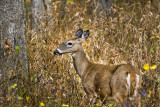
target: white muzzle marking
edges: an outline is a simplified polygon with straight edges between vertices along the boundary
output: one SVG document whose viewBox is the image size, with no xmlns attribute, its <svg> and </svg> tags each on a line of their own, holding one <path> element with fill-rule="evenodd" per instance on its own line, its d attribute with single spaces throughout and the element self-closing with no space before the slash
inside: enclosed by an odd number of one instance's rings
<svg viewBox="0 0 160 107">
<path fill-rule="evenodd" d="M 63 52 L 59 49 L 56 50 L 60 53 L 61 53 Z"/>
</svg>

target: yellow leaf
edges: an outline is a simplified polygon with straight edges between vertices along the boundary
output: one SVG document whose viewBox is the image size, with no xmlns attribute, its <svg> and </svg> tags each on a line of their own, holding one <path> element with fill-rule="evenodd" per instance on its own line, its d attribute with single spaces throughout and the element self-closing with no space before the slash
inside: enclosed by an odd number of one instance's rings
<svg viewBox="0 0 160 107">
<path fill-rule="evenodd" d="M 41 101 L 40 106 L 44 106 L 46 105 L 42 102 Z"/>
<path fill-rule="evenodd" d="M 71 0 L 67 0 L 67 4 L 70 4 L 71 2 Z"/>
<path fill-rule="evenodd" d="M 158 81 L 160 84 L 160 78 L 159 76 Z"/>
<path fill-rule="evenodd" d="M 108 106 L 109 107 L 113 107 L 110 103 Z"/>
<path fill-rule="evenodd" d="M 153 70 L 157 68 L 157 66 L 155 65 L 154 65 L 149 68 Z"/>
<path fill-rule="evenodd" d="M 14 84 L 15 88 L 17 85 L 18 84 Z"/>
<path fill-rule="evenodd" d="M 51 2 L 51 0 L 48 1 Z"/>
<path fill-rule="evenodd" d="M 22 97 L 18 96 L 18 99 L 20 100 L 24 99 Z"/>
<path fill-rule="evenodd" d="M 29 100 L 29 96 L 26 96 L 27 103 Z"/>
<path fill-rule="evenodd" d="M 51 34 L 52 33 L 48 32 L 48 36 L 51 36 Z"/>
<path fill-rule="evenodd" d="M 14 88 L 18 85 L 16 84 L 15 84 L 11 87 Z"/>
<path fill-rule="evenodd" d="M 152 92 L 149 90 L 148 95 L 148 97 L 151 97 Z"/>
<path fill-rule="evenodd" d="M 65 107 L 69 107 L 69 105 L 64 104 L 61 106 Z"/>
<path fill-rule="evenodd" d="M 42 25 L 44 25 L 44 22 L 41 22 Z"/>
<path fill-rule="evenodd" d="M 148 69 L 149 71 L 149 64 L 145 64 L 143 67 L 143 69 L 147 71 Z"/>
<path fill-rule="evenodd" d="M 43 49 L 47 48 L 45 47 L 47 46 L 43 45 Z"/>
</svg>

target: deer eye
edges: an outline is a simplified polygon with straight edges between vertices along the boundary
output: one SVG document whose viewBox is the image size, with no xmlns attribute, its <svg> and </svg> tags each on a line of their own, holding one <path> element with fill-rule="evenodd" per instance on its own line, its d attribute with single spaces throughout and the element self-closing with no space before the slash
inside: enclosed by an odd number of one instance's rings
<svg viewBox="0 0 160 107">
<path fill-rule="evenodd" d="M 72 43 L 70 42 L 66 45 L 72 45 Z"/>
<path fill-rule="evenodd" d="M 68 43 L 66 44 L 70 46 L 73 44 L 70 42 Z"/>
</svg>

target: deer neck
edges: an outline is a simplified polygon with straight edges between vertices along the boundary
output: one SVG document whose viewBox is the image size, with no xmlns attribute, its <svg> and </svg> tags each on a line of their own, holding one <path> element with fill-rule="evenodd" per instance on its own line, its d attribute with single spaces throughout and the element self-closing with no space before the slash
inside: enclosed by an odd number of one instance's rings
<svg viewBox="0 0 160 107">
<path fill-rule="evenodd" d="M 82 47 L 81 47 L 79 51 L 74 53 L 73 55 L 72 53 L 73 62 L 75 69 L 78 75 L 82 78 L 82 77 L 84 74 L 86 70 L 88 65 L 89 65 L 89 62 L 86 57 L 84 51 Z"/>
</svg>

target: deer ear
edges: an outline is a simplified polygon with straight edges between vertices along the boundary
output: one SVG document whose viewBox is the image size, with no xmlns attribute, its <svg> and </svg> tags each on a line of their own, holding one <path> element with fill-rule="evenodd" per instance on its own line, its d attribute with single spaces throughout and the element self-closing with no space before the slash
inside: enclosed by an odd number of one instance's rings
<svg viewBox="0 0 160 107">
<path fill-rule="evenodd" d="M 89 36 L 89 30 L 87 30 L 84 32 L 83 33 L 81 37 L 83 39 L 87 39 Z"/>
<path fill-rule="evenodd" d="M 73 36 L 80 38 L 83 33 L 83 30 L 82 29 L 78 29 L 75 35 Z"/>
</svg>

